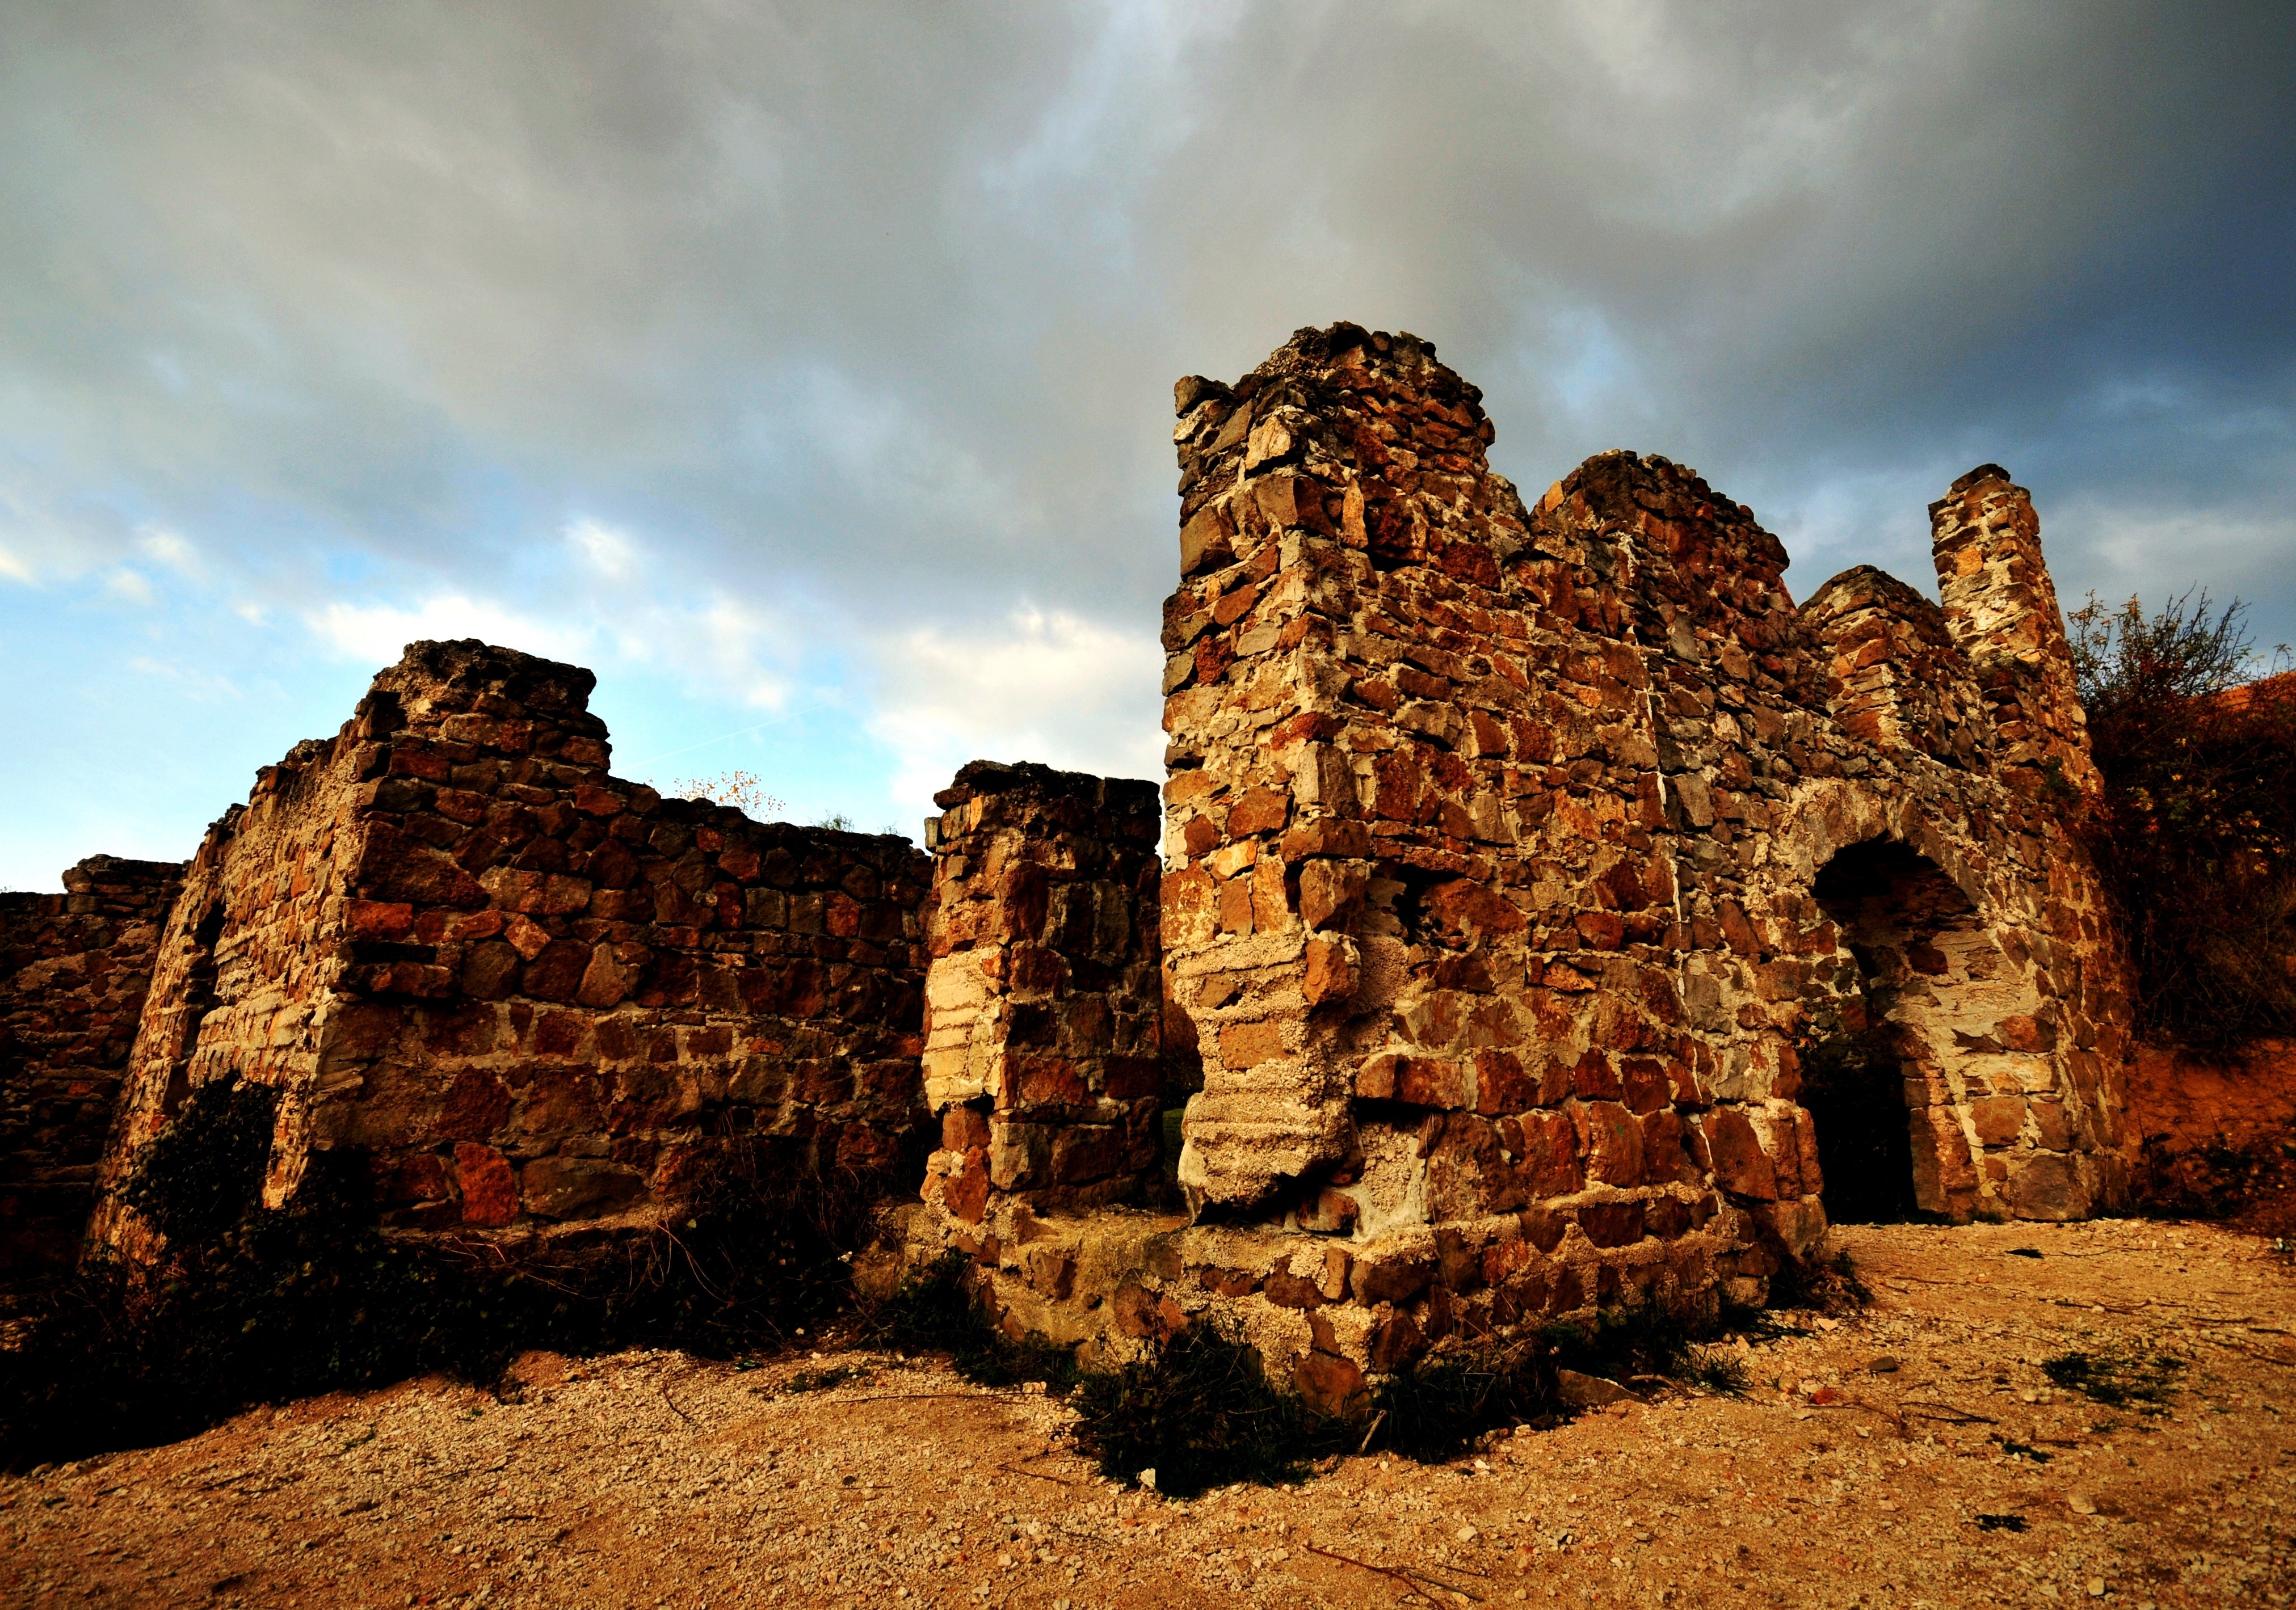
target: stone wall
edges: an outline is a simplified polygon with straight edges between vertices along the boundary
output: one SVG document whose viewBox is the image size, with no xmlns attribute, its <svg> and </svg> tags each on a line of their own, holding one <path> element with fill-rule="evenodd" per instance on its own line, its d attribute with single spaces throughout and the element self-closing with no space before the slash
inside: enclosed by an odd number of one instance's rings
<svg viewBox="0 0 2296 1610">
<path fill-rule="evenodd" d="M 0 893 L 0 1277 L 14 1278 L 70 1270 L 94 1198 L 94 1179 L 147 990 L 160 930 L 183 875 L 183 865 L 97 855 L 65 871 L 63 895 Z"/>
<path fill-rule="evenodd" d="M 606 729 L 586 708 L 590 672 L 468 642 L 417 644 L 384 673 L 335 739 L 300 744 L 207 835 L 166 930 L 102 1178 L 114 1188 L 194 1090 L 217 1082 L 254 1081 L 282 1092 L 263 1199 L 275 1208 L 293 1199 L 315 1155 L 330 1154 L 364 1175 L 388 1224 L 508 1237 L 652 1222 L 760 1138 L 830 1167 L 891 1168 L 918 1132 L 925 859 L 905 839 L 751 821 L 730 808 L 673 800 L 609 774 Z M 136 1262 L 158 1252 L 155 1231 L 108 1195 L 90 1230 L 96 1244 Z"/>
<path fill-rule="evenodd" d="M 943 813 L 928 822 L 927 840 L 936 857 L 928 934 L 926 1098 L 941 1123 L 940 1148 L 929 1162 L 925 1195 L 973 1245 L 1002 1226 L 1009 1240 L 1008 1205 L 1039 1214 L 1141 1199 L 1156 1182 L 1160 1156 L 1159 804 L 1154 784 L 1085 776 L 1041 766 L 972 762 L 934 799 Z"/>
<path fill-rule="evenodd" d="M 1781 1256 L 1811 1252 L 1824 1229 L 1824 1138 L 1800 1101 L 1805 1054 L 1879 1088 L 1918 1205 L 1950 1217 L 2076 1217 L 2125 1189 L 2126 969 L 2087 863 L 2059 813 L 2091 775 L 2029 499 L 1988 467 L 1939 506 L 1938 552 L 1946 609 L 1870 570 L 1839 576 L 1798 609 L 1782 583 L 1787 555 L 1749 511 L 1665 459 L 1603 454 L 1527 505 L 1484 457 L 1493 433 L 1475 392 L 1418 340 L 1344 326 L 1305 332 L 1234 387 L 1193 377 L 1178 386 L 1182 584 L 1167 606 L 1165 965 L 1204 1063 L 1178 1166 L 1193 1222 L 1109 1216 L 1095 1229 L 1037 1228 L 1111 1277 L 1057 1307 L 1007 1253 L 991 1279 L 1013 1317 L 1081 1337 L 1152 1334 L 1204 1312 L 1226 1312 L 1326 1402 L 1442 1338 L 1652 1293 L 1758 1297 Z"/>
</svg>

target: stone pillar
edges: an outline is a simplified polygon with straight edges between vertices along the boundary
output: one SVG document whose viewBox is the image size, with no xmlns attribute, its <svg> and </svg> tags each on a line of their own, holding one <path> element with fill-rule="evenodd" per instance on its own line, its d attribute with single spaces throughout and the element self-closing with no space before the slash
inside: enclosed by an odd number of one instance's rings
<svg viewBox="0 0 2296 1610">
<path fill-rule="evenodd" d="M 929 1162 L 924 1197 L 965 1224 L 981 1224 L 1000 1200 L 1014 1199 L 1047 1212 L 1138 1198 L 1154 1181 L 1160 1156 L 1158 1040 L 1161 1009 L 1157 913 L 1159 803 L 1153 784 L 1059 772 L 1042 765 L 972 762 L 935 798 L 945 813 L 926 824 L 936 870 L 928 931 L 924 1070 L 927 1100 L 941 1124 L 941 1144 Z"/>
<path fill-rule="evenodd" d="M 2071 655 L 2054 585 L 2042 555 L 2038 519 L 2026 489 L 2013 485 L 2001 467 L 1985 463 L 1955 481 L 1945 498 L 1931 505 L 1934 558 L 1948 628 L 1974 669 L 1990 703 L 2005 768 L 2042 779 L 2054 778 L 2085 795 L 2101 789 L 2076 688 Z"/>
</svg>

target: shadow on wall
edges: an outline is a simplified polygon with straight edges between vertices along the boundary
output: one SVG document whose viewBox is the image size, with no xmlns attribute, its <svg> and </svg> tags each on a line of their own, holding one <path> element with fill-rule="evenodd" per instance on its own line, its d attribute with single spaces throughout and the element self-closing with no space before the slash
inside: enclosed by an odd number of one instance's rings
<svg viewBox="0 0 2296 1610">
<path fill-rule="evenodd" d="M 1896 839 L 1878 838 L 1844 848 L 1820 870 L 1814 891 L 1857 964 L 1857 991 L 1833 1026 L 1802 1054 L 1802 1101 L 1816 1127 L 1827 1218 L 1834 1222 L 1890 1222 L 1948 1210 L 1933 1163 L 1935 1143 L 1927 1115 L 1935 1015 L 1955 983 L 1948 936 L 1972 936 L 1978 926 L 1972 903 L 1938 865 Z"/>
</svg>

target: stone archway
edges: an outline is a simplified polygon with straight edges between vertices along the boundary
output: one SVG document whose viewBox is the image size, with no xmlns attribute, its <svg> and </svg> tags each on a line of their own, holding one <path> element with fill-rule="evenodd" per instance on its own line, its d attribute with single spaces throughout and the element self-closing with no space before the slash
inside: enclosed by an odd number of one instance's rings
<svg viewBox="0 0 2296 1610">
<path fill-rule="evenodd" d="M 1843 848 L 1819 870 L 1813 891 L 1855 965 L 1855 978 L 1844 977 L 1832 1020 L 1803 1051 L 1801 1099 L 1816 1129 L 1827 1216 L 1833 1222 L 1890 1222 L 1927 1214 L 1964 1219 L 1976 1208 L 1977 1187 L 1956 1098 L 1944 1075 L 1959 994 L 1972 981 L 1993 977 L 1998 951 L 1966 895 L 1938 864 L 1894 838 L 1876 838 Z"/>
</svg>

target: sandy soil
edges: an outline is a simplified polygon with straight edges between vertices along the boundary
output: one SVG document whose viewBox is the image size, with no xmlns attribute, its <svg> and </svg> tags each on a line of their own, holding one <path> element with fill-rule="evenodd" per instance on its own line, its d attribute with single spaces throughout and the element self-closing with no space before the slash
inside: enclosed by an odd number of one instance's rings
<svg viewBox="0 0 2296 1610">
<path fill-rule="evenodd" d="M 1877 1295 L 1864 1312 L 1746 1349 L 1756 1388 L 1746 1399 L 1679 1394 L 1513 1436 L 1445 1467 L 1357 1458 L 1294 1489 L 1229 1489 L 1185 1505 L 1103 1481 L 1070 1444 L 1066 1410 L 1038 1394 L 979 1391 L 931 1364 L 856 1353 L 751 1369 L 657 1352 L 580 1361 L 529 1354 L 504 1398 L 435 1378 L 255 1412 L 181 1443 L 0 1479 L 0 1596 L 8 1605 L 1098 1606 L 1355 1604 L 2024 1605 L 2105 1598 L 2134 1606 L 2288 1604 L 2296 1589 L 2288 1519 L 2296 1513 L 2296 1309 L 2289 1261 L 2264 1241 L 2210 1226 L 2119 1222 L 2066 1227 L 1868 1228 L 1836 1231 Z M 2073 1349 L 2184 1359 L 2163 1414 L 2132 1413 L 2051 1386 L 2040 1362 Z M 790 1391 L 795 1375 L 858 1364 L 867 1374 L 825 1390 Z"/>
</svg>

